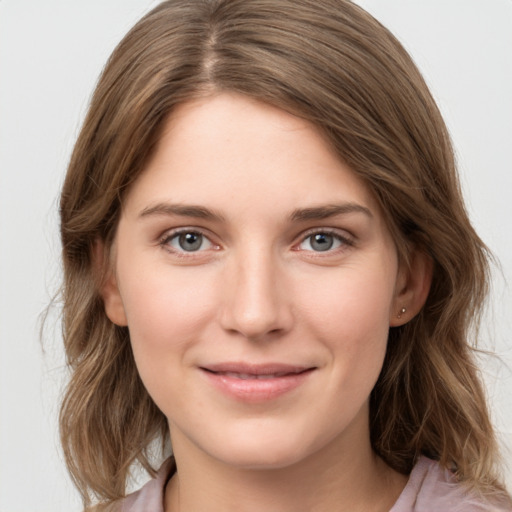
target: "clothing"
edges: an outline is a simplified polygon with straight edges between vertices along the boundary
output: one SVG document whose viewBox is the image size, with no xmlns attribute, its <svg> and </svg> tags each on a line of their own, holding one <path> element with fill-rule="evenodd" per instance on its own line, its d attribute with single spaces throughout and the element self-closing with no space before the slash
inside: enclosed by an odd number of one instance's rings
<svg viewBox="0 0 512 512">
<path fill-rule="evenodd" d="M 463 487 L 455 481 L 454 476 L 447 470 L 440 467 L 438 463 L 425 457 L 421 457 L 413 468 L 407 484 L 390 512 L 510 512 L 512 509 L 495 507 L 483 503 L 474 497 L 469 496 Z M 121 501 L 115 511 L 124 512 L 164 512 L 164 494 L 165 486 L 175 470 L 174 460 L 170 458 L 164 463 L 158 472 L 157 476 L 136 492 L 131 494 Z"/>
</svg>

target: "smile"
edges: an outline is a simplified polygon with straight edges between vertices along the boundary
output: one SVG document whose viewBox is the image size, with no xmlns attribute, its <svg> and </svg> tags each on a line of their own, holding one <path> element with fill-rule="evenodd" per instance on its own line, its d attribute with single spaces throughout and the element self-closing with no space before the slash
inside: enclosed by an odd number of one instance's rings
<svg viewBox="0 0 512 512">
<path fill-rule="evenodd" d="M 243 363 L 223 363 L 200 368 L 210 384 L 224 395 L 234 400 L 251 403 L 260 403 L 275 399 L 290 392 L 305 383 L 316 368 L 315 367 L 293 366 L 280 364 L 260 365 L 250 365 Z"/>
<path fill-rule="evenodd" d="M 254 379 L 263 380 L 287 376 L 291 375 L 295 375 L 297 374 L 283 373 L 259 374 L 248 374 L 244 373 L 226 372 L 218 372 L 217 375 L 224 375 L 228 377 L 238 378 L 243 380 Z"/>
</svg>

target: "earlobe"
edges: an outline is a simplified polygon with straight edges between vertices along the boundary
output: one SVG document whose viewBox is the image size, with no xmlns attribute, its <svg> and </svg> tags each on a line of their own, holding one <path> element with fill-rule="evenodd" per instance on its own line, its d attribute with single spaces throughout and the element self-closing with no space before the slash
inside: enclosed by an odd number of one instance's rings
<svg viewBox="0 0 512 512">
<path fill-rule="evenodd" d="M 100 291 L 101 296 L 102 296 L 107 317 L 115 324 L 119 326 L 127 326 L 127 320 L 124 307 L 117 283 L 113 272 L 110 272 Z"/>
<path fill-rule="evenodd" d="M 98 283 L 98 291 L 103 301 L 106 315 L 113 323 L 119 326 L 127 326 L 127 320 L 123 303 L 113 268 L 105 254 L 106 249 L 103 241 L 97 240 L 94 245 L 94 265 L 99 276 Z"/>
<path fill-rule="evenodd" d="M 398 277 L 395 297 L 392 310 L 390 313 L 390 326 L 395 327 L 405 324 L 419 313 L 426 301 L 429 293 L 432 279 L 433 269 L 433 262 L 430 256 L 421 251 L 414 251 L 410 259 L 410 263 L 407 269 L 401 270 Z"/>
</svg>

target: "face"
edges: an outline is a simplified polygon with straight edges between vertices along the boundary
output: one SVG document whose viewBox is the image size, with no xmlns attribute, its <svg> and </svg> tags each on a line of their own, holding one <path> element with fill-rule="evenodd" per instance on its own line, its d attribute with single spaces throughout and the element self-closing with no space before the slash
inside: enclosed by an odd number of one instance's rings
<svg viewBox="0 0 512 512">
<path fill-rule="evenodd" d="M 187 450 L 239 467 L 283 467 L 335 446 L 368 444 L 368 398 L 382 367 L 389 327 L 401 307 L 401 280 L 395 247 L 375 201 L 366 186 L 336 156 L 319 132 L 310 124 L 276 108 L 237 95 L 221 94 L 182 105 L 170 117 L 152 160 L 129 193 L 124 204 L 112 252 L 114 272 L 103 294 L 107 313 L 113 322 L 128 326 L 138 371 L 149 393 L 168 419 L 175 452 Z"/>
</svg>

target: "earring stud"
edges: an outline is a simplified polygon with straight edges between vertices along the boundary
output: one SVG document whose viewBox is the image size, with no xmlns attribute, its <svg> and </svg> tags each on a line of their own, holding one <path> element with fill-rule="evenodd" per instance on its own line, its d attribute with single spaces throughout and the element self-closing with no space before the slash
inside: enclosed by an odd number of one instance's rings
<svg viewBox="0 0 512 512">
<path fill-rule="evenodd" d="M 401 309 L 399 313 L 398 313 L 397 317 L 399 320 L 406 311 L 406 308 L 404 307 L 402 308 Z"/>
</svg>

